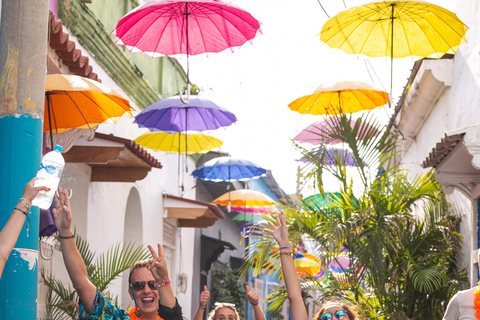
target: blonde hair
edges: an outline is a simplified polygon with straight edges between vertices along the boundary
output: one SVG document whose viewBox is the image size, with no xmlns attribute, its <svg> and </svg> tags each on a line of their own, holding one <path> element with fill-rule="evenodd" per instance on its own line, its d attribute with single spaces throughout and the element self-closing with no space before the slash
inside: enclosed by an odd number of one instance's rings
<svg viewBox="0 0 480 320">
<path fill-rule="evenodd" d="M 231 304 L 225 303 L 216 303 L 216 308 L 211 311 L 210 312 L 207 317 L 207 320 L 215 320 L 217 315 L 217 311 L 223 308 L 228 308 L 234 311 L 235 316 L 235 320 L 240 320 L 239 315 L 236 309 Z"/>
<path fill-rule="evenodd" d="M 347 314 L 349 318 L 349 320 L 355 320 L 357 319 L 357 315 L 353 307 L 346 304 L 340 303 L 338 302 L 330 301 L 325 303 L 321 306 L 321 307 L 319 312 L 315 315 L 313 319 L 317 320 L 321 320 L 321 316 L 324 312 L 328 308 L 337 306 L 346 311 Z"/>
<path fill-rule="evenodd" d="M 129 285 L 131 284 L 131 280 L 133 273 L 135 270 L 143 267 L 147 267 L 149 260 L 141 260 L 136 262 L 135 262 L 133 266 L 130 269 L 128 281 Z"/>
</svg>

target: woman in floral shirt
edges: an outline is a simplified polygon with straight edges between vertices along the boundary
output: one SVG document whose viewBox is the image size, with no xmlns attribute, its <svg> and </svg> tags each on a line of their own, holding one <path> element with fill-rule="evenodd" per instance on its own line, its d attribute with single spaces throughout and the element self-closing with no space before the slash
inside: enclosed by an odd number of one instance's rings
<svg viewBox="0 0 480 320">
<path fill-rule="evenodd" d="M 158 248 L 156 252 L 151 245 L 147 245 L 153 258 L 149 260 L 138 261 L 130 270 L 129 283 L 129 293 L 135 303 L 135 307 L 128 310 L 123 310 L 109 303 L 89 280 L 85 265 L 76 247 L 71 227 L 72 216 L 67 191 L 58 188 L 59 198 L 55 197 L 55 203 L 56 209 L 53 210 L 55 224 L 59 234 L 65 266 L 75 289 L 79 297 L 80 303 L 79 315 L 80 319 L 97 320 L 95 319 L 110 320 L 138 319 L 147 320 L 183 320 L 182 311 L 173 293 L 162 246 L 158 242 Z"/>
</svg>

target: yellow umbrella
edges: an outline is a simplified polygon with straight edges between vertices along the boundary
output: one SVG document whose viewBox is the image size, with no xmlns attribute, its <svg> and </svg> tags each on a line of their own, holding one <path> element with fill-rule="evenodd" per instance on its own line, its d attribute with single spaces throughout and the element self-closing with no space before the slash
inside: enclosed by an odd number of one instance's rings
<svg viewBox="0 0 480 320">
<path fill-rule="evenodd" d="M 304 277 L 311 277 L 315 275 L 320 272 L 321 268 L 321 263 L 318 258 L 310 254 L 298 252 L 294 254 L 294 264 L 297 270 L 297 275 Z"/>
<path fill-rule="evenodd" d="M 308 114 L 319 115 L 326 114 L 353 113 L 360 111 L 373 109 L 380 106 L 387 104 L 388 100 L 388 93 L 380 90 L 361 82 L 349 81 L 341 81 L 334 84 L 324 84 L 319 86 L 312 95 L 308 95 L 300 98 L 290 103 L 289 108 L 294 111 L 304 114 Z"/>
<path fill-rule="evenodd" d="M 461 44 L 466 42 L 465 32 L 469 29 L 455 14 L 448 10 L 421 0 L 414 1 L 387 1 L 375 2 L 351 8 L 340 13 L 326 22 L 320 33 L 320 39 L 332 48 L 337 48 L 347 53 L 354 54 L 361 54 L 371 57 L 391 57 L 391 79 L 390 96 L 392 93 L 393 71 L 393 58 L 411 57 L 417 59 L 425 57 L 434 58 L 439 58 L 446 54 L 455 54 Z"/>
<path fill-rule="evenodd" d="M 151 149 L 155 151 L 162 151 L 170 153 L 180 153 L 189 155 L 198 153 L 202 154 L 211 151 L 218 151 L 223 143 L 221 140 L 211 136 L 200 134 L 191 134 L 177 133 L 169 134 L 165 132 L 156 132 L 152 133 L 147 133 L 142 135 L 135 139 L 135 140 L 140 146 Z"/>
<path fill-rule="evenodd" d="M 247 208 L 252 207 L 256 207 L 275 206 L 279 204 L 267 195 L 261 192 L 256 191 L 247 189 L 241 189 L 239 190 L 231 191 L 224 194 L 219 197 L 212 202 L 218 205 L 225 206 L 230 205 L 234 207 L 243 207 Z"/>
<path fill-rule="evenodd" d="M 455 54 L 460 44 L 466 42 L 465 34 L 468 28 L 453 12 L 436 5 L 431 4 L 420 0 L 415 1 L 384 1 L 371 3 L 345 10 L 327 21 L 320 32 L 320 40 L 326 43 L 331 47 L 340 49 L 346 53 L 361 54 L 371 57 L 385 57 L 398 58 L 409 57 L 420 58 L 424 57 L 439 58 L 447 53 Z"/>
</svg>

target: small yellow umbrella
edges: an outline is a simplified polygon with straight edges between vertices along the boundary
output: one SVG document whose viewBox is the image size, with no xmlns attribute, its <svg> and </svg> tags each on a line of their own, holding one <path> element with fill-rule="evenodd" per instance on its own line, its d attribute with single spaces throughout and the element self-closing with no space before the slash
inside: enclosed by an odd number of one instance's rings
<svg viewBox="0 0 480 320">
<path fill-rule="evenodd" d="M 420 58 L 424 57 L 439 58 L 447 53 L 452 54 L 456 53 L 460 44 L 466 42 L 465 32 L 469 29 L 453 12 L 436 5 L 420 0 L 415 1 L 383 1 L 371 3 L 345 10 L 327 21 L 321 30 L 320 39 L 332 48 L 337 48 L 352 54 L 361 54 L 371 57 L 385 57 L 398 58 L 409 57 Z"/>
<path fill-rule="evenodd" d="M 307 95 L 294 101 L 289 104 L 289 108 L 294 111 L 304 114 L 322 115 L 327 114 L 332 115 L 342 113 L 354 113 L 359 111 L 368 110 L 387 104 L 388 100 L 388 93 L 361 82 L 349 81 L 342 81 L 332 84 L 323 84 L 318 87 L 312 95 Z"/>
<path fill-rule="evenodd" d="M 169 134 L 165 132 L 155 132 L 153 133 L 147 133 L 142 135 L 135 139 L 135 140 L 140 146 L 151 149 L 155 151 L 162 151 L 170 153 L 178 153 L 190 155 L 198 153 L 202 154 L 211 151 L 218 151 L 224 142 L 214 137 L 197 133 L 198 134 L 191 134 L 177 133 Z"/>
</svg>

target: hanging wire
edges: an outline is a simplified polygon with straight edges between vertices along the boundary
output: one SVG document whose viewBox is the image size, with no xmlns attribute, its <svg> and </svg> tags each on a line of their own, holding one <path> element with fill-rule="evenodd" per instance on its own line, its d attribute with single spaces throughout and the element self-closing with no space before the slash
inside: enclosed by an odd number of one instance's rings
<svg viewBox="0 0 480 320">
<path fill-rule="evenodd" d="M 367 71 L 368 72 L 373 83 L 375 84 L 375 82 L 372 77 L 370 73 L 369 66 L 375 75 L 383 90 L 385 91 L 385 87 L 376 72 L 373 66 L 369 60 L 368 59 L 364 59 L 364 61 Z M 388 117 L 390 117 L 390 115 L 387 110 L 386 108 L 381 108 L 384 110 Z M 389 101 L 391 99 L 390 95 L 389 97 Z"/>
<path fill-rule="evenodd" d="M 317 1 L 328 18 L 330 19 L 330 17 L 324 8 L 320 1 L 321 0 L 317 0 Z"/>
</svg>

